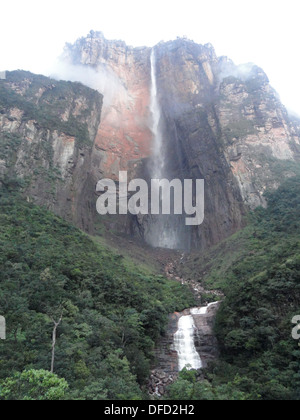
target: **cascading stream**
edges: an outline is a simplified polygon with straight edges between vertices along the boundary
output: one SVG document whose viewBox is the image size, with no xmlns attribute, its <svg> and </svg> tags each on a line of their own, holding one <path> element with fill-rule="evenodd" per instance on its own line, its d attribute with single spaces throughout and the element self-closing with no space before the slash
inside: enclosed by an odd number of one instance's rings
<svg viewBox="0 0 300 420">
<path fill-rule="evenodd" d="M 178 354 L 178 359 L 179 371 L 183 370 L 184 368 L 188 366 L 188 369 L 202 369 L 202 362 L 200 356 L 196 350 L 194 341 L 195 327 L 194 321 L 192 315 L 182 316 L 179 320 L 178 326 L 178 330 L 174 336 L 174 343 L 175 349 Z"/>
<path fill-rule="evenodd" d="M 178 330 L 174 336 L 174 347 L 178 355 L 178 363 L 179 371 L 183 370 L 186 366 L 189 369 L 195 369 L 197 370 L 203 368 L 203 363 L 199 354 L 196 349 L 195 345 L 196 325 L 195 327 L 194 317 L 200 317 L 206 316 L 209 308 L 213 305 L 219 304 L 218 302 L 214 302 L 205 307 L 195 308 L 190 309 L 190 315 L 183 316 L 179 319 L 178 326 Z"/>
</svg>

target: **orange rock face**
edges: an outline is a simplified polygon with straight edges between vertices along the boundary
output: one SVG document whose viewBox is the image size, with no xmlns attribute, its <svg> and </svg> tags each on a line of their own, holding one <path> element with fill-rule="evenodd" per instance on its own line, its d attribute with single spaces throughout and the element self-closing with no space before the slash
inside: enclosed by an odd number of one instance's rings
<svg viewBox="0 0 300 420">
<path fill-rule="evenodd" d="M 96 139 L 96 147 L 100 149 L 103 153 L 103 159 L 101 163 L 101 171 L 107 176 L 115 177 L 120 170 L 128 170 L 128 162 L 144 158 L 150 155 L 151 151 L 152 134 L 148 127 L 149 116 L 148 112 L 149 108 L 149 84 L 148 80 L 141 80 L 139 86 L 131 86 L 127 83 L 127 92 L 130 99 L 121 97 L 116 95 L 109 107 L 104 105 L 102 113 L 102 119 Z"/>
<path fill-rule="evenodd" d="M 96 73 L 95 77 L 99 82 L 98 88 L 104 95 L 104 101 L 101 119 L 101 124 L 96 139 L 95 163 L 94 168 L 99 176 L 105 176 L 115 179 L 118 175 L 119 170 L 128 170 L 129 163 L 147 157 L 151 154 L 152 133 L 149 128 L 150 112 L 149 114 L 151 77 L 150 70 L 150 48 L 132 48 L 120 41 L 107 41 L 101 33 L 91 33 L 88 37 L 78 40 L 75 45 L 67 50 L 67 58 L 72 65 L 88 66 L 89 69 L 94 69 Z"/>
</svg>

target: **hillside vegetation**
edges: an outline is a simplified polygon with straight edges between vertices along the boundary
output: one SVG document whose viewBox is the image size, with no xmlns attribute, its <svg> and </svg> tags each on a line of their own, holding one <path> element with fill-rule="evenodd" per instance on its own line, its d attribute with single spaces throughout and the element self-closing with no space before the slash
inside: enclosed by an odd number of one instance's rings
<svg viewBox="0 0 300 420">
<path fill-rule="evenodd" d="M 38 394 L 43 399 L 141 399 L 147 397 L 143 387 L 149 373 L 155 343 L 166 326 L 168 314 L 196 304 L 189 290 L 177 283 L 151 273 L 149 268 L 130 261 L 97 241 L 93 240 L 66 222 L 43 209 L 27 202 L 21 196 L 9 190 L 17 186 L 16 182 L 1 189 L 0 238 L 0 313 L 7 318 L 7 341 L 0 341 L 0 399 L 36 399 Z M 182 371 L 178 380 L 169 389 L 168 399 L 213 400 L 223 399 L 234 400 L 254 399 L 273 400 L 300 399 L 300 349 L 297 341 L 292 338 L 292 318 L 300 313 L 300 175 L 286 180 L 278 190 L 267 194 L 268 209 L 259 208 L 250 215 L 247 227 L 202 256 L 192 255 L 184 267 L 185 272 L 197 276 L 206 288 L 218 288 L 224 292 L 225 297 L 217 317 L 215 329 L 220 347 L 220 359 L 205 370 L 205 381 L 198 382 L 193 372 Z M 61 318 L 57 331 L 54 375 L 50 374 L 53 326 Z"/>
<path fill-rule="evenodd" d="M 217 317 L 215 328 L 220 347 L 220 361 L 209 368 L 206 373 L 208 382 L 204 384 L 195 384 L 193 375 L 182 374 L 180 379 L 170 390 L 170 396 L 180 398 L 184 396 L 188 399 L 258 399 L 279 400 L 300 399 L 300 349 L 297 341 L 292 338 L 292 318 L 300 313 L 300 176 L 296 176 L 284 182 L 278 190 L 267 194 L 268 209 L 259 208 L 250 215 L 247 227 L 201 257 L 193 255 L 184 269 L 190 276 L 196 276 L 198 270 L 199 280 L 208 288 L 220 288 L 226 296 Z"/>
<path fill-rule="evenodd" d="M 68 398 L 99 399 L 141 399 L 144 395 L 141 390 L 148 376 L 155 342 L 164 330 L 170 313 L 181 310 L 194 304 L 194 298 L 188 289 L 161 276 L 153 275 L 134 263 L 130 264 L 123 257 L 96 243 L 76 228 L 44 209 L 27 202 L 20 196 L 2 188 L 0 195 L 0 314 L 7 318 L 7 341 L 0 340 L 0 381 L 10 378 L 0 385 L 0 398 L 23 399 L 32 395 L 15 388 L 16 378 L 39 378 L 37 371 L 50 371 L 54 322 L 62 320 L 57 330 L 54 373 L 68 384 Z"/>
<path fill-rule="evenodd" d="M 247 253 L 237 261 L 226 271 L 224 289 L 226 297 L 217 318 L 216 330 L 221 348 L 223 361 L 232 368 L 231 374 L 239 375 L 241 389 L 266 399 L 285 399 L 300 398 L 300 350 L 297 342 L 291 336 L 293 316 L 300 315 L 300 176 L 286 181 L 277 191 L 267 195 L 268 210 L 258 209 L 253 215 L 248 232 L 252 231 L 247 240 Z"/>
</svg>

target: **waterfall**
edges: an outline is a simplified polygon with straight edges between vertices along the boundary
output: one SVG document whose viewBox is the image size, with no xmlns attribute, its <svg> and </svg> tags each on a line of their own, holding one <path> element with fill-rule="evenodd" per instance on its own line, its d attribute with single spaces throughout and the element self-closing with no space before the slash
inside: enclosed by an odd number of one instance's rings
<svg viewBox="0 0 300 420">
<path fill-rule="evenodd" d="M 161 111 L 158 98 L 156 67 L 156 58 L 155 49 L 153 48 L 151 52 L 151 99 L 150 103 L 151 123 L 150 127 L 153 137 L 153 150 L 150 168 L 150 173 L 151 179 L 163 179 L 165 176 L 165 163 L 163 145 L 163 135 L 161 127 Z M 166 248 L 171 249 L 176 249 L 178 245 L 177 235 L 173 228 L 172 222 L 169 216 L 157 215 L 159 216 L 152 216 L 151 219 L 150 229 L 146 237 L 147 242 L 154 247 Z"/>
<path fill-rule="evenodd" d="M 150 108 L 151 118 L 150 127 L 153 137 L 153 143 L 152 158 L 149 167 L 150 179 L 169 179 L 166 168 L 166 155 L 162 124 L 162 114 L 159 102 L 157 79 L 157 64 L 155 48 L 151 50 L 151 95 Z M 183 239 L 186 235 L 186 227 L 183 222 L 183 217 L 179 215 L 170 214 L 172 215 L 151 215 L 147 228 L 144 234 L 145 239 L 147 243 L 154 247 L 170 249 L 187 249 L 187 241 Z"/>
<path fill-rule="evenodd" d="M 202 317 L 207 317 L 208 311 L 211 306 L 218 306 L 220 302 L 213 302 L 204 307 L 190 309 L 190 314 L 192 315 L 183 316 L 179 319 L 178 326 L 178 330 L 174 336 L 174 347 L 178 355 L 178 361 L 179 371 L 183 370 L 187 365 L 191 365 L 189 369 L 200 369 L 203 367 L 203 363 L 199 354 L 196 349 L 195 344 L 195 338 L 197 329 L 195 325 L 194 319 L 198 319 Z M 205 321 L 202 320 L 201 324 L 205 324 Z"/>
<path fill-rule="evenodd" d="M 178 326 L 178 330 L 174 336 L 174 343 L 175 349 L 178 354 L 178 359 L 179 371 L 183 370 L 188 364 L 190 369 L 198 369 L 202 368 L 202 362 L 200 356 L 196 350 L 194 341 L 195 329 L 196 329 L 192 314 L 187 316 L 182 316 L 179 320 Z"/>
<path fill-rule="evenodd" d="M 153 150 L 153 162 L 152 166 L 151 175 L 153 179 L 161 179 L 163 176 L 164 163 L 163 150 L 163 138 L 162 133 L 160 128 L 161 114 L 157 93 L 156 63 L 155 51 L 153 47 L 151 54 L 151 98 L 150 109 L 152 121 L 151 124 L 151 129 L 153 136 L 154 141 Z"/>
<path fill-rule="evenodd" d="M 208 311 L 208 309 L 212 306 L 216 305 L 220 302 L 213 302 L 204 307 L 196 308 L 192 308 L 190 311 L 192 315 L 206 315 Z"/>
</svg>

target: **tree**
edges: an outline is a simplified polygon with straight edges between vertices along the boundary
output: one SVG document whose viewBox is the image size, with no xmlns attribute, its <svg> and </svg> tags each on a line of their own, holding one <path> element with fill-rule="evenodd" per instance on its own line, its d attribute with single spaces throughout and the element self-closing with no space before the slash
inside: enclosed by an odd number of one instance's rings
<svg viewBox="0 0 300 420">
<path fill-rule="evenodd" d="M 58 321 L 56 322 L 52 317 L 52 321 L 54 325 L 52 336 L 52 349 L 51 366 L 51 373 L 54 373 L 55 354 L 56 338 L 57 333 L 57 329 L 60 324 L 62 321 L 63 311 Z"/>
<path fill-rule="evenodd" d="M 54 373 L 55 354 L 55 350 L 57 337 L 57 330 L 62 321 L 64 313 L 66 312 L 66 302 L 64 299 L 65 294 L 64 289 L 64 281 L 53 276 L 50 269 L 46 268 L 42 273 L 39 280 L 40 284 L 38 286 L 40 289 L 39 297 L 42 299 L 42 306 L 44 311 L 48 316 L 51 320 L 53 324 L 52 337 L 52 343 L 51 366 L 51 373 Z"/>
<path fill-rule="evenodd" d="M 43 370 L 29 370 L 22 373 L 17 373 L 13 376 L 5 379 L 0 385 L 0 400 L 41 400 L 63 400 L 66 392 L 68 388 L 68 384 L 65 379 L 59 377 L 51 372 Z"/>
<path fill-rule="evenodd" d="M 136 382 L 136 377 L 131 373 L 130 369 L 130 365 L 126 357 L 122 356 L 122 350 L 118 350 L 111 353 L 102 364 L 102 374 L 101 376 L 105 378 L 104 384 L 106 389 L 108 390 L 108 399 L 123 400 L 142 400 L 142 395 L 141 391 Z"/>
</svg>

